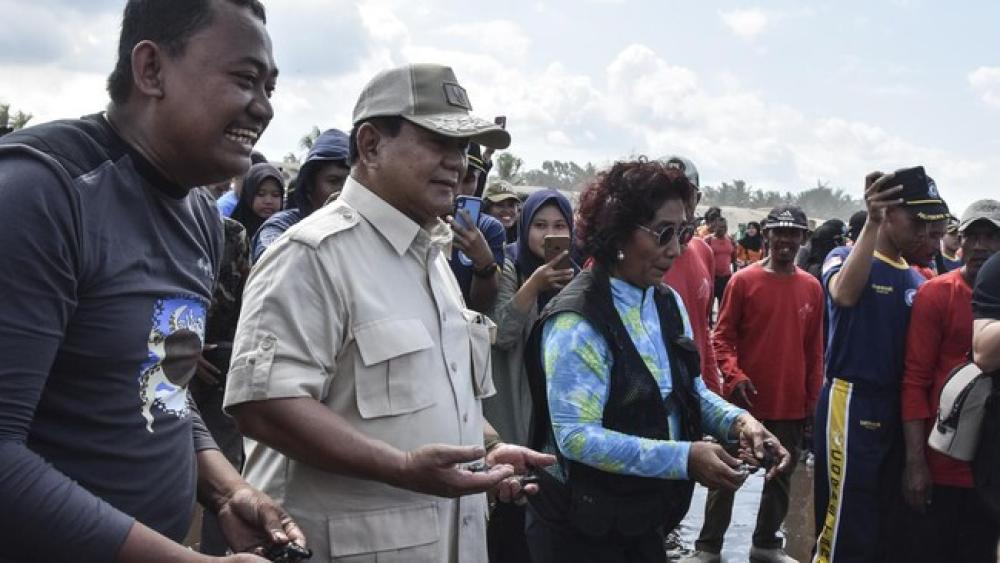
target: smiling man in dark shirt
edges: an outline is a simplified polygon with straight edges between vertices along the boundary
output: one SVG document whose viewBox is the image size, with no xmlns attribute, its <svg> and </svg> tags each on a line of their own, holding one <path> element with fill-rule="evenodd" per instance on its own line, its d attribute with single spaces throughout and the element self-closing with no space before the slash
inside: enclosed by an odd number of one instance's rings
<svg viewBox="0 0 1000 563">
<path fill-rule="evenodd" d="M 44 561 L 197 562 L 209 559 L 179 545 L 189 526 L 195 494 L 207 509 L 218 513 L 233 549 L 305 539 L 284 512 L 269 498 L 250 487 L 216 449 L 186 391 L 203 346 L 206 313 L 222 253 L 222 227 L 210 196 L 194 188 L 242 174 L 248 168 L 251 149 L 273 115 L 268 98 L 277 75 L 262 6 L 255 0 L 130 0 L 125 7 L 118 64 L 107 84 L 112 100 L 106 113 L 25 129 L 0 140 L 0 271 L 0 440 L 0 561 Z M 228 561 L 261 561 L 256 556 L 238 555 Z"/>
</svg>

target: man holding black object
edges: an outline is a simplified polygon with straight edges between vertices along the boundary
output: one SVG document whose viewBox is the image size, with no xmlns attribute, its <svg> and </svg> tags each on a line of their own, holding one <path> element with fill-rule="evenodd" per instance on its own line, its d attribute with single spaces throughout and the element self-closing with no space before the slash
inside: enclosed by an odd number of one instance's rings
<svg viewBox="0 0 1000 563">
<path fill-rule="evenodd" d="M 828 291 L 829 346 L 827 351 L 826 380 L 817 405 L 815 444 L 816 457 L 815 504 L 818 537 L 814 562 L 891 561 L 896 522 L 891 513 L 901 505 L 902 437 L 900 426 L 900 387 L 903 371 L 906 334 L 914 295 L 924 280 L 902 257 L 924 246 L 931 227 L 943 227 L 949 211 L 932 181 L 919 166 L 892 174 L 873 172 L 866 177 L 865 199 L 868 215 L 853 248 L 841 247 L 832 251 L 823 265 L 823 281 Z"/>
<path fill-rule="evenodd" d="M 106 113 L 32 127 L 4 137 L 0 146 L 0 272 L 0 495 L 0 561 L 196 563 L 212 560 L 179 544 L 188 532 L 196 495 L 207 510 L 217 513 L 230 547 L 238 551 L 305 540 L 291 519 L 269 498 L 250 487 L 219 452 L 190 400 L 188 388 L 204 343 L 206 313 L 222 255 L 222 228 L 212 196 L 196 188 L 242 174 L 249 168 L 252 146 L 274 116 L 269 98 L 277 76 L 263 5 L 254 0 L 130 0 L 125 6 L 116 68 L 107 82 L 111 100 Z M 231 562 L 263 561 L 254 555 L 244 554 L 224 558 Z"/>
<path fill-rule="evenodd" d="M 468 142 L 507 147 L 511 137 L 499 127 L 469 115 L 470 101 L 449 67 L 425 64 L 395 68 L 378 74 L 364 89 L 356 106 L 350 144 L 352 171 L 339 198 L 293 227 L 260 258 L 246 287 L 225 402 L 249 441 L 245 473 L 249 481 L 280 498 L 310 538 L 314 561 L 396 561 L 410 563 L 485 563 L 486 559 L 486 490 L 507 501 L 522 491 L 513 475 L 553 463 L 555 458 L 505 443 L 485 448 L 481 400 L 493 394 L 490 358 L 492 320 L 466 307 L 446 259 L 453 232 L 440 218 L 451 211 L 456 190 L 466 171 Z M 484 471 L 472 471 L 465 465 L 485 457 Z"/>
</svg>

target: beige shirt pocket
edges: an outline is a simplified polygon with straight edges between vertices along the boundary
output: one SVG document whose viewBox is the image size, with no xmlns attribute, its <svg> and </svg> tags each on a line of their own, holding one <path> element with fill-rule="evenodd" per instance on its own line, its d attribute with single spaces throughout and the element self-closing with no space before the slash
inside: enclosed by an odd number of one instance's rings
<svg viewBox="0 0 1000 563">
<path fill-rule="evenodd" d="M 464 309 L 463 314 L 468 324 L 469 332 L 473 382 L 475 390 L 476 398 L 481 399 L 489 397 L 496 393 L 492 378 L 492 362 L 491 357 L 492 347 L 496 334 L 496 324 L 487 316 L 471 310 Z"/>
<path fill-rule="evenodd" d="M 440 542 L 439 515 L 437 504 L 429 503 L 421 505 L 401 507 L 360 513 L 352 513 L 328 520 L 330 556 L 337 562 L 380 562 L 435 563 L 440 560 Z"/>
<path fill-rule="evenodd" d="M 357 405 L 361 416 L 366 419 L 407 414 L 432 406 L 436 402 L 430 388 L 421 381 L 422 370 L 428 366 L 427 356 L 435 344 L 422 322 L 417 319 L 393 319 L 376 321 L 357 327 L 354 331 L 354 336 L 359 353 L 355 362 L 355 383 L 357 395 Z"/>
</svg>

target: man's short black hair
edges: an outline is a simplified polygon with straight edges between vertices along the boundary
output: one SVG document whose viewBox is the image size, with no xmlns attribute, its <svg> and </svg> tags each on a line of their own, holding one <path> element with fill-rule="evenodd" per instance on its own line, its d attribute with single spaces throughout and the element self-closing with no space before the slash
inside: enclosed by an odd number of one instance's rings
<svg viewBox="0 0 1000 563">
<path fill-rule="evenodd" d="M 349 138 L 349 164 L 351 164 L 359 162 L 359 152 L 357 144 L 357 132 L 361 125 L 369 122 L 381 132 L 393 138 L 397 136 L 401 132 L 403 118 L 398 116 L 388 116 L 386 117 L 374 117 L 363 120 L 354 126 L 351 131 Z"/>
<path fill-rule="evenodd" d="M 214 3 L 222 0 L 129 0 L 124 10 L 116 67 L 108 78 L 107 88 L 113 102 L 118 105 L 124 104 L 129 98 L 133 81 L 130 55 L 137 44 L 146 40 L 156 43 L 171 57 L 182 55 L 190 37 L 212 24 L 215 13 Z M 257 18 L 266 23 L 265 9 L 259 0 L 224 0 L 233 4 L 250 9 Z"/>
</svg>

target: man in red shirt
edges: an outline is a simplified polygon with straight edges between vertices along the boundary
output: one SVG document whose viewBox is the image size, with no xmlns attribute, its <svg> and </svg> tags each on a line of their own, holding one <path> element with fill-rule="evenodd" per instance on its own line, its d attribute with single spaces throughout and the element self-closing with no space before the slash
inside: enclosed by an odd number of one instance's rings
<svg viewBox="0 0 1000 563">
<path fill-rule="evenodd" d="M 720 217 L 715 221 L 713 233 L 704 239 L 713 252 L 714 274 L 714 297 L 721 304 L 723 300 L 725 289 L 731 278 L 736 260 L 736 247 L 727 230 L 728 224 L 724 217 Z"/>
<path fill-rule="evenodd" d="M 663 281 L 678 293 L 687 310 L 691 324 L 695 342 L 699 349 L 702 371 L 702 377 L 707 387 L 714 392 L 721 395 L 722 389 L 721 378 L 712 344 L 709 324 L 713 303 L 713 254 L 711 248 L 701 239 L 693 238 L 682 250 L 664 276 Z M 699 189 L 699 176 L 694 163 L 684 157 L 670 156 L 661 159 L 673 173 L 685 175 L 695 188 L 692 200 L 686 204 L 686 212 L 689 221 L 694 221 L 695 210 L 701 196 Z"/>
<path fill-rule="evenodd" d="M 795 460 L 807 420 L 811 419 L 823 378 L 823 291 L 818 281 L 793 263 L 808 230 L 808 221 L 800 208 L 780 205 L 767 216 L 763 231 L 771 250 L 771 256 L 736 273 L 727 288 L 715 333 L 715 349 L 724 380 L 724 396 L 736 405 L 744 406 L 774 434 Z M 764 485 L 750 556 L 753 561 L 795 562 L 782 550 L 782 539 L 776 535 L 788 511 L 792 467 Z M 708 494 L 704 524 L 696 544 L 697 552 L 689 561 L 719 561 L 724 536 L 730 522 L 734 493 L 712 489 Z"/>
<path fill-rule="evenodd" d="M 903 478 L 903 491 L 906 502 L 915 513 L 909 515 L 913 523 L 909 527 L 912 552 L 907 561 L 995 561 L 997 528 L 973 487 L 972 471 L 969 463 L 952 459 L 925 446 L 938 409 L 940 393 L 952 369 L 968 360 L 973 340 L 972 288 L 979 270 L 989 257 L 1000 251 L 1000 201 L 982 199 L 972 204 L 962 217 L 959 229 L 966 264 L 961 268 L 931 279 L 920 288 L 915 297 L 907 337 L 905 368 L 902 384 L 902 414 L 906 446 L 906 463 Z"/>
</svg>

